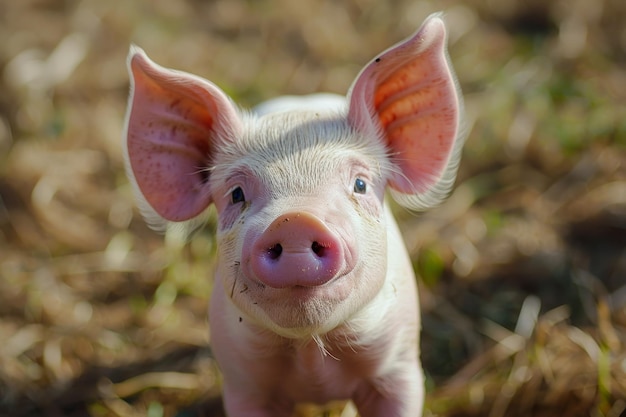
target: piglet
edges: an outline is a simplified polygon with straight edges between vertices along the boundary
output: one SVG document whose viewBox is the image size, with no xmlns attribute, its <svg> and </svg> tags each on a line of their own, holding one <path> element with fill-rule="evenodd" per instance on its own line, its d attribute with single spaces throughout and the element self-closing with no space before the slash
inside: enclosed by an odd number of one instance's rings
<svg viewBox="0 0 626 417">
<path fill-rule="evenodd" d="M 134 46 L 128 59 L 131 82 L 124 147 L 128 173 L 147 221 L 154 226 L 198 219 L 212 203 L 217 210 L 217 265 L 209 312 L 212 350 L 223 374 L 224 403 L 228 416 L 289 417 L 298 403 L 323 403 L 340 399 L 351 399 L 362 417 L 416 417 L 422 414 L 424 396 L 423 375 L 419 357 L 419 314 L 415 277 L 400 232 L 385 200 L 386 188 L 400 205 L 418 211 L 439 203 L 451 189 L 459 162 L 463 138 L 460 126 L 462 103 L 460 92 L 447 55 L 445 27 L 440 15 L 431 15 L 413 36 L 383 52 L 363 68 L 346 96 L 282 97 L 262 104 L 253 112 L 240 110 L 219 87 L 197 76 L 160 67 Z"/>
</svg>

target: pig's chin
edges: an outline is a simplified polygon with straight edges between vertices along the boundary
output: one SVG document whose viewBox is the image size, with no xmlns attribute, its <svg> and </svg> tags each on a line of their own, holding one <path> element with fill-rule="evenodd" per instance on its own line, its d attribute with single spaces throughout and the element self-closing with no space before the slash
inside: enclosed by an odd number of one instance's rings
<svg viewBox="0 0 626 417">
<path fill-rule="evenodd" d="M 255 317 L 261 317 L 260 324 L 285 337 L 298 338 L 309 336 L 313 334 L 324 334 L 341 324 L 343 318 L 350 314 L 349 310 L 352 304 L 349 299 L 354 297 L 355 271 L 351 271 L 338 276 L 322 286 L 294 286 L 280 289 L 263 286 L 258 286 L 247 294 L 252 302 L 255 312 L 250 312 Z"/>
</svg>

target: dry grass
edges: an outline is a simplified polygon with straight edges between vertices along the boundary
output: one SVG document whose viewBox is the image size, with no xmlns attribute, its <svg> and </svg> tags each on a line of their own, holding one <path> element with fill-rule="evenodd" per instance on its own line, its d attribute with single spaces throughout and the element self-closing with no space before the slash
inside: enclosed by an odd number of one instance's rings
<svg viewBox="0 0 626 417">
<path fill-rule="evenodd" d="M 120 141 L 128 82 L 124 61 L 130 41 L 141 45 L 158 62 L 209 77 L 245 105 L 279 94 L 321 91 L 344 92 L 361 66 L 377 52 L 411 33 L 431 11 L 445 9 L 451 28 L 451 55 L 465 94 L 470 132 L 456 191 L 442 207 L 420 216 L 397 212 L 420 277 L 423 317 L 423 358 L 428 377 L 427 416 L 626 416 L 626 33 L 626 3 L 621 0 L 433 1 L 246 1 L 0 0 L 0 243 L 0 416 L 220 416 L 219 373 L 211 357 L 205 317 L 214 259 L 213 220 L 187 244 L 173 233 L 160 237 L 146 228 L 136 210 L 123 169 Z M 340 416 L 343 405 L 324 410 L 303 409 L 302 415 Z"/>
</svg>

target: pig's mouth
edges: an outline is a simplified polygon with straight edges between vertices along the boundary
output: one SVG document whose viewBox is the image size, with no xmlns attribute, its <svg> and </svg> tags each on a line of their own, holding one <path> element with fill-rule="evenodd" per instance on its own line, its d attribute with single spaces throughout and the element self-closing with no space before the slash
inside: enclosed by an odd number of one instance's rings
<svg viewBox="0 0 626 417">
<path fill-rule="evenodd" d="M 282 285 L 269 285 L 257 279 L 253 276 L 247 276 L 246 279 L 254 282 L 257 286 L 263 298 L 271 299 L 275 302 L 283 304 L 285 300 L 301 302 L 307 302 L 307 300 L 320 302 L 320 300 L 337 302 L 347 297 L 349 293 L 348 288 L 355 284 L 350 279 L 356 266 L 344 260 L 340 267 L 332 269 L 325 269 L 321 266 L 301 266 L 297 272 L 289 276 L 280 277 Z"/>
<path fill-rule="evenodd" d="M 258 279 L 252 274 L 251 276 L 245 273 L 246 279 L 255 283 L 261 291 L 274 291 L 278 293 L 290 293 L 314 296 L 317 293 L 323 293 L 329 290 L 337 283 L 352 272 L 354 266 L 348 265 L 344 265 L 339 268 L 325 268 L 319 265 L 301 265 L 298 271 L 292 274 L 278 278 L 271 285 Z"/>
<path fill-rule="evenodd" d="M 274 325 L 270 326 L 279 334 L 301 337 L 310 334 L 323 334 L 335 327 L 336 317 L 344 317 L 338 311 L 351 294 L 351 284 L 346 282 L 350 280 L 350 273 L 346 271 L 337 275 L 333 280 L 319 286 L 297 285 L 279 289 L 266 287 L 253 296 L 254 302 Z"/>
</svg>

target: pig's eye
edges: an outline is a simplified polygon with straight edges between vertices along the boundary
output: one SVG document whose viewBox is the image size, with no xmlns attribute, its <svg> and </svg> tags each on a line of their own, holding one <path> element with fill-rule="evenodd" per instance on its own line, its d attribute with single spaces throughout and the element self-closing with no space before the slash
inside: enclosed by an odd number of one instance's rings
<svg viewBox="0 0 626 417">
<path fill-rule="evenodd" d="M 357 193 L 361 194 L 365 194 L 366 192 L 367 187 L 365 181 L 359 178 L 358 177 L 355 181 L 354 186 L 354 192 Z"/>
<path fill-rule="evenodd" d="M 236 204 L 241 202 L 245 202 L 245 196 L 243 191 L 241 187 L 237 187 L 231 191 L 231 200 L 232 204 Z"/>
</svg>

